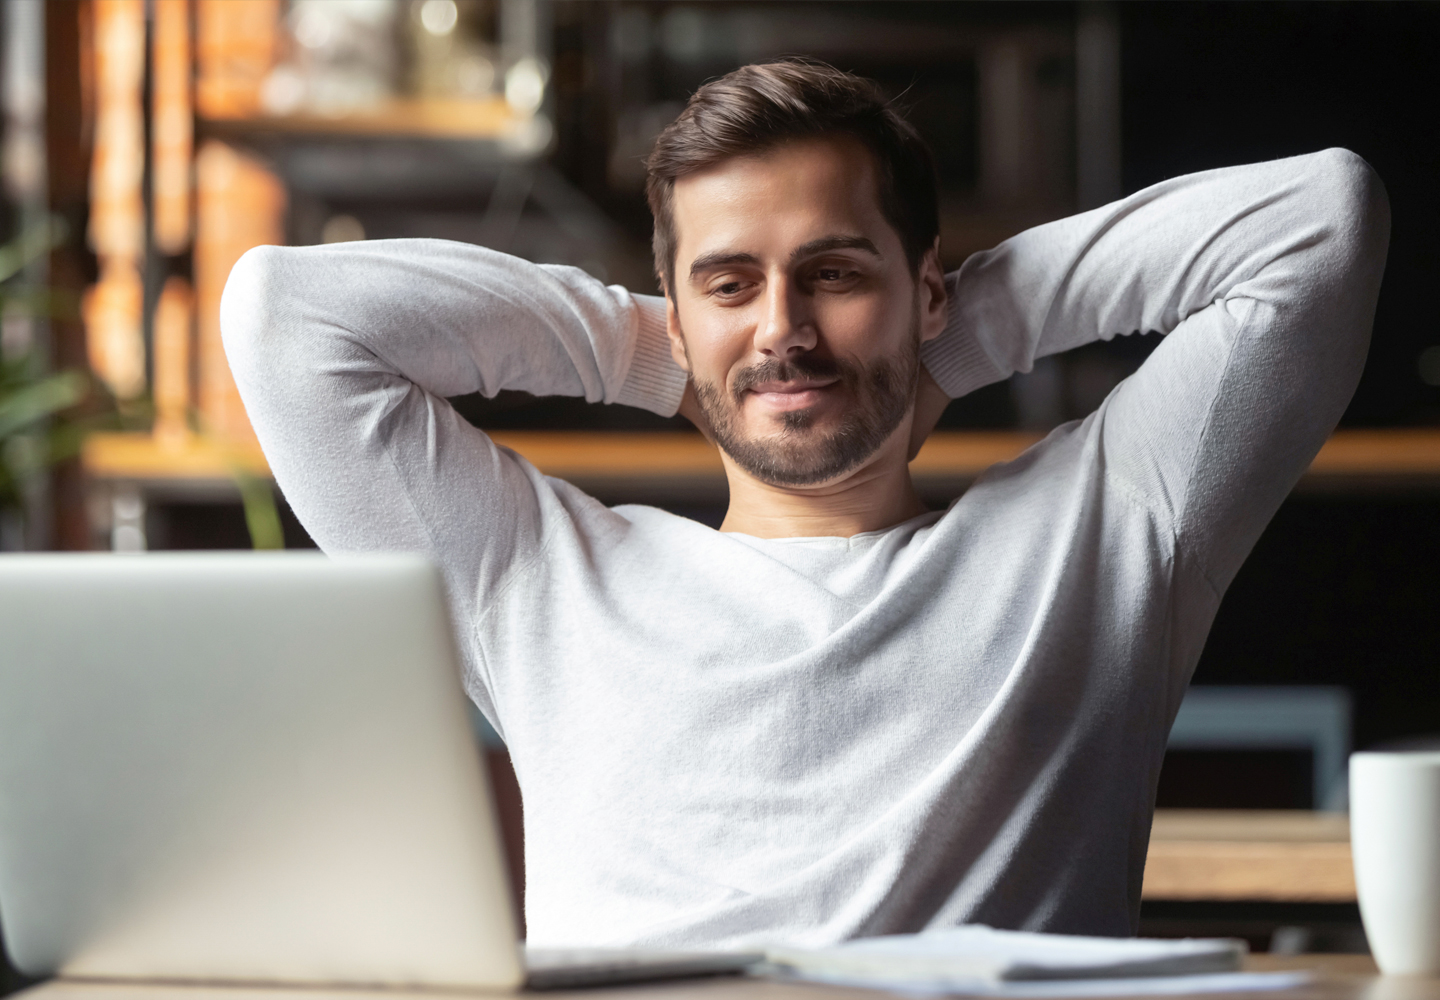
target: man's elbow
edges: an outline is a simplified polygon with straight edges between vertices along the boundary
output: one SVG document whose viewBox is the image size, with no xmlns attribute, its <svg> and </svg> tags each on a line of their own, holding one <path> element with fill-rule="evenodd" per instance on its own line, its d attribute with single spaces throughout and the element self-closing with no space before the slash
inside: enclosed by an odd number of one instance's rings
<svg viewBox="0 0 1440 1000">
<path fill-rule="evenodd" d="M 272 246 L 257 246 L 244 253 L 232 268 L 222 294 L 219 317 L 222 340 L 230 366 L 237 375 L 251 370 L 276 354 L 274 341 L 286 325 L 285 317 L 288 281 L 287 248 Z"/>
<path fill-rule="evenodd" d="M 1336 246 L 1344 254 L 1349 269 L 1372 273 L 1377 283 L 1384 266 L 1390 235 L 1390 210 L 1388 196 L 1379 175 L 1367 161 L 1348 149 L 1332 148 L 1315 155 L 1320 162 L 1316 180 Z"/>
</svg>

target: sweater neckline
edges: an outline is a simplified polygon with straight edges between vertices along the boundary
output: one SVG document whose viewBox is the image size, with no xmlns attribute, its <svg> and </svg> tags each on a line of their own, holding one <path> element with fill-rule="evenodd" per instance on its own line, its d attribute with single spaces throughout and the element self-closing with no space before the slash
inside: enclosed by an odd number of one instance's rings
<svg viewBox="0 0 1440 1000">
<path fill-rule="evenodd" d="M 777 538 L 765 538 L 741 532 L 719 532 L 722 534 L 762 544 L 776 543 L 789 545 L 802 544 L 821 544 L 833 547 L 839 545 L 851 547 L 858 542 L 868 542 L 908 528 L 920 528 L 936 521 L 946 512 L 942 510 L 931 510 L 885 528 L 860 533 L 850 536 L 827 535 L 821 536 L 793 536 Z"/>
</svg>

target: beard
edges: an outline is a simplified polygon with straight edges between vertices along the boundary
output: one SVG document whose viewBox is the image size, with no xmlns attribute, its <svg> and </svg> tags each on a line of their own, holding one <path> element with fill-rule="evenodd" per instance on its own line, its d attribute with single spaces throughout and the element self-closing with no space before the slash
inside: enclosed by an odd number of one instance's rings
<svg viewBox="0 0 1440 1000">
<path fill-rule="evenodd" d="M 919 365 L 919 322 L 917 314 L 904 346 L 895 354 L 864 365 L 845 360 L 806 355 L 786 361 L 770 359 L 739 371 L 728 393 L 718 384 L 692 378 L 699 407 L 708 421 L 718 446 L 742 469 L 769 485 L 788 487 L 809 486 L 832 480 L 856 469 L 869 459 L 897 428 L 913 404 L 918 385 Z M 779 433 L 746 437 L 741 430 L 740 414 L 747 389 L 762 382 L 836 378 L 838 387 L 848 391 L 853 403 L 847 407 L 837 426 L 827 432 L 815 429 L 816 415 L 811 409 L 782 413 Z"/>
</svg>

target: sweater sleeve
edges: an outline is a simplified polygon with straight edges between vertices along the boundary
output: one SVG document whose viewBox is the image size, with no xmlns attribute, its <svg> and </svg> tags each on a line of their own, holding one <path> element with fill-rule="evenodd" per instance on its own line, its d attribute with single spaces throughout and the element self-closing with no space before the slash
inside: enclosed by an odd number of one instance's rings
<svg viewBox="0 0 1440 1000">
<path fill-rule="evenodd" d="M 1036 358 L 1118 335 L 1155 330 L 1168 335 L 1140 370 L 1119 386 L 1094 417 L 1107 473 L 1120 478 L 1172 526 L 1178 545 L 1196 559 L 1216 592 L 1223 592 L 1259 534 L 1334 427 L 1355 389 L 1364 361 L 1388 244 L 1389 210 L 1382 184 L 1360 156 L 1334 149 L 1299 157 L 1178 177 L 1101 208 L 1026 231 L 987 252 L 976 254 L 948 278 L 951 296 L 948 329 L 921 354 L 930 372 L 952 398 L 1031 367 Z"/>
<path fill-rule="evenodd" d="M 305 527 L 325 551 L 402 550 L 430 552 L 441 565 L 457 595 L 482 596 L 513 566 L 538 553 L 552 504 L 541 503 L 544 481 L 529 465 L 465 422 L 446 401 L 447 396 L 512 389 L 644 407 L 663 415 L 676 412 L 686 379 L 670 358 L 662 302 L 603 285 L 576 268 L 537 265 L 468 244 L 431 240 L 393 240 L 298 248 L 260 247 L 245 254 L 233 269 L 221 303 L 221 325 L 228 358 L 247 411 L 280 486 Z"/>
</svg>

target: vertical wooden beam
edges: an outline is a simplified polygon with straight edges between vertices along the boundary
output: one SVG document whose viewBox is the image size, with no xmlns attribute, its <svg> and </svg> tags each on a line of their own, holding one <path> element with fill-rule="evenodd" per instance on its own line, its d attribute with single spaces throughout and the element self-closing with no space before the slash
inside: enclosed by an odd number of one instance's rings
<svg viewBox="0 0 1440 1000">
<path fill-rule="evenodd" d="M 190 413 L 194 404 L 191 381 L 194 316 L 193 296 L 189 283 L 179 276 L 171 276 L 163 287 L 156 305 L 153 326 L 153 377 L 155 412 L 153 434 L 161 445 L 184 445 L 189 437 Z"/>
<path fill-rule="evenodd" d="M 141 275 L 146 239 L 143 181 L 145 162 L 143 89 L 145 73 L 145 0 L 93 0 L 95 77 L 95 140 L 90 176 L 89 240 L 100 262 L 99 281 L 86 292 L 83 307 L 91 367 L 120 399 L 134 399 L 146 389 L 145 355 L 143 338 L 144 298 Z"/>
<path fill-rule="evenodd" d="M 282 181 L 255 158 L 225 143 L 210 139 L 201 147 L 196 162 L 197 188 L 197 228 L 193 261 L 197 317 L 199 375 L 198 400 L 205 431 L 233 440 L 253 440 L 253 433 L 225 357 L 219 325 L 219 302 L 231 269 L 244 252 L 257 245 L 283 243 L 286 193 Z"/>
<path fill-rule="evenodd" d="M 95 276 L 93 260 L 84 245 L 93 107 L 86 94 L 85 39 L 92 11 L 89 0 L 69 2 L 47 4 L 45 52 L 46 66 L 46 123 L 47 169 L 50 211 L 66 222 L 66 237 L 50 254 L 50 285 L 56 302 L 50 318 L 51 363 L 56 369 L 83 368 L 86 363 L 85 333 L 76 306 L 85 287 Z M 51 483 L 52 525 L 51 546 L 63 550 L 88 550 L 91 540 L 82 473 L 78 460 L 69 460 L 53 468 Z"/>
<path fill-rule="evenodd" d="M 189 0 L 153 0 L 152 167 L 152 234 L 157 250 L 165 255 L 177 255 L 187 248 L 191 234 L 191 176 L 193 139 L 193 109 L 191 95 L 192 68 Z"/>
<path fill-rule="evenodd" d="M 196 0 L 196 51 L 197 59 L 196 104 L 201 117 L 219 119 L 243 118 L 261 113 L 261 90 L 275 59 L 282 12 L 280 0 Z"/>
</svg>

